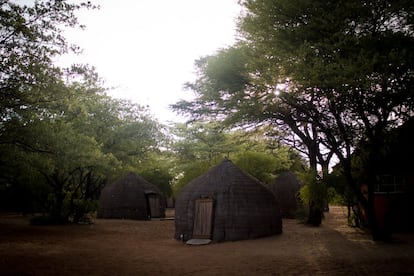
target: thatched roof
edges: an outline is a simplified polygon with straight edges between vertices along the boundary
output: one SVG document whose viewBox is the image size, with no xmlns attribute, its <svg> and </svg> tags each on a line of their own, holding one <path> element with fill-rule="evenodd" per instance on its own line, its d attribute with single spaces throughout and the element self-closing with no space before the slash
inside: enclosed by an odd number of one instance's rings
<svg viewBox="0 0 414 276">
<path fill-rule="evenodd" d="M 143 220 L 151 218 L 151 213 L 149 201 L 149 197 L 151 196 L 158 199 L 159 203 L 159 210 L 157 210 L 161 217 L 165 217 L 165 203 L 162 194 L 157 186 L 150 183 L 135 173 L 130 172 L 110 185 L 105 186 L 100 195 L 98 217 L 101 218 L 109 218 L 132 219 Z"/>
<path fill-rule="evenodd" d="M 220 164 L 192 181 L 186 186 L 182 188 L 176 200 L 175 221 L 175 238 L 186 240 L 193 238 L 193 231 L 195 207 L 195 200 L 202 198 L 213 198 L 215 206 L 213 213 L 213 226 L 211 239 L 215 241 L 223 241 L 248 239 L 282 233 L 282 223 L 279 206 L 273 193 L 256 179 L 245 173 L 237 167 L 229 160 L 225 160 Z"/>
<path fill-rule="evenodd" d="M 287 218 L 294 218 L 296 213 L 297 205 L 297 199 L 299 191 L 302 185 L 295 173 L 288 171 L 281 173 L 275 180 L 271 188 L 275 195 L 280 205 L 282 217 Z"/>
</svg>

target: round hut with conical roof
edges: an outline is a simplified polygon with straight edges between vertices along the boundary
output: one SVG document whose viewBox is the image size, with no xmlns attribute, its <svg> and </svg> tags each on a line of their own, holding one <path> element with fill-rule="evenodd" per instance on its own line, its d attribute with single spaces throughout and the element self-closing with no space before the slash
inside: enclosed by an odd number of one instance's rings
<svg viewBox="0 0 414 276">
<path fill-rule="evenodd" d="M 295 173 L 290 171 L 286 171 L 281 173 L 274 181 L 273 185 L 271 185 L 271 189 L 274 193 L 280 205 L 281 213 L 283 218 L 295 218 L 296 212 L 298 205 L 298 199 L 299 191 L 302 186 L 301 182 L 300 182 Z"/>
<path fill-rule="evenodd" d="M 204 174 L 192 180 L 189 184 L 182 188 L 176 199 L 175 220 L 175 239 L 185 241 L 191 239 L 210 239 L 214 241 L 231 241 L 256 238 L 282 233 L 282 223 L 279 205 L 273 193 L 259 181 L 241 170 L 229 160 L 224 160 L 221 164 L 217 165 Z"/>
<path fill-rule="evenodd" d="M 154 218 L 161 218 L 165 217 L 165 203 L 161 192 L 158 187 L 150 183 L 137 174 L 130 172 L 113 183 L 107 186 L 102 190 L 99 201 L 98 218 L 130 219 L 143 220 Z"/>
</svg>

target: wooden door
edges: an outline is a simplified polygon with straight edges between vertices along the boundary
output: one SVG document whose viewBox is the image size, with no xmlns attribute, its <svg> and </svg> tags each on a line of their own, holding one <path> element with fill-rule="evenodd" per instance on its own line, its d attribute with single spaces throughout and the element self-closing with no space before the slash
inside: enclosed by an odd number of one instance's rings
<svg viewBox="0 0 414 276">
<path fill-rule="evenodd" d="M 193 229 L 193 233 L 192 237 L 200 239 L 210 239 L 212 235 L 213 224 L 214 212 L 214 200 L 210 198 L 203 199 L 197 199 L 195 203 L 194 225 Z"/>
<path fill-rule="evenodd" d="M 149 194 L 147 195 L 148 203 L 149 207 L 150 217 L 155 218 L 157 218 L 161 217 L 160 206 L 160 201 L 159 197 L 155 194 Z"/>
</svg>

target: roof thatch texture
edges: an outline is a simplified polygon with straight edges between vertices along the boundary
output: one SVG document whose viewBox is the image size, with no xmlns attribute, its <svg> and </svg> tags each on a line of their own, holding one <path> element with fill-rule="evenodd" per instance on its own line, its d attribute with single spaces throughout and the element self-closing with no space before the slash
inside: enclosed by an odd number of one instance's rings
<svg viewBox="0 0 414 276">
<path fill-rule="evenodd" d="M 283 218 L 295 218 L 296 208 L 297 210 L 298 194 L 300 189 L 302 185 L 295 173 L 288 171 L 281 173 L 275 180 L 273 186 L 272 184 L 271 189 L 274 193 L 280 205 L 281 213 Z"/>
<path fill-rule="evenodd" d="M 229 160 L 224 160 L 222 163 L 214 167 L 206 173 L 193 180 L 186 186 L 182 188 L 176 200 L 175 221 L 175 238 L 179 240 L 188 240 L 192 238 L 195 209 L 195 200 L 201 198 L 211 198 L 215 200 L 215 205 L 213 218 L 212 235 L 211 239 L 215 241 L 230 241 L 255 238 L 282 233 L 282 223 L 279 206 L 273 193 L 256 179 L 242 171 Z"/>
<path fill-rule="evenodd" d="M 151 214 L 148 199 L 148 195 L 154 195 L 158 198 L 160 203 L 159 210 L 161 217 L 165 217 L 165 202 L 161 192 L 158 187 L 150 183 L 138 175 L 132 172 L 131 172 L 109 185 L 105 186 L 100 195 L 98 215 L 99 218 L 107 218 L 130 219 L 142 220 L 149 219 Z"/>
</svg>

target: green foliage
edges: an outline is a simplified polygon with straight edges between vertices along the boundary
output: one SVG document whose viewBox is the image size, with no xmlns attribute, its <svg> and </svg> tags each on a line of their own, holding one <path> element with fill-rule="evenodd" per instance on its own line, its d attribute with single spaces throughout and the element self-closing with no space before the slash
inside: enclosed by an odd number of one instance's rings
<svg viewBox="0 0 414 276">
<path fill-rule="evenodd" d="M 305 205 L 301 202 L 299 202 L 295 212 L 295 219 L 300 223 L 305 224 L 307 221 L 309 217 L 309 209 L 305 207 Z"/>
<path fill-rule="evenodd" d="M 234 163 L 240 168 L 244 171 L 250 174 L 261 181 L 262 183 L 269 184 L 276 178 L 274 174 L 276 167 L 277 162 L 276 158 L 266 153 L 262 152 L 245 152 L 238 155 L 234 158 Z"/>
<path fill-rule="evenodd" d="M 226 131 L 219 121 L 214 121 L 206 123 L 199 121 L 187 124 L 178 124 L 174 130 L 174 134 L 178 137 L 178 141 L 174 143 L 173 150 L 177 153 L 179 157 L 186 161 L 189 160 L 196 160 L 200 159 L 207 160 L 212 163 L 217 163 L 234 151 L 236 146 L 236 142 L 229 139 L 226 135 Z"/>
<path fill-rule="evenodd" d="M 177 177 L 174 181 L 174 194 L 196 177 L 204 173 L 213 166 L 219 163 L 225 158 L 229 158 L 239 167 L 264 183 L 270 184 L 279 172 L 287 170 L 297 170 L 298 164 L 304 164 L 295 151 L 281 145 L 275 144 L 273 140 L 267 138 L 262 129 L 256 129 L 251 131 L 231 130 L 226 130 L 220 122 L 202 123 L 198 121 L 188 125 L 179 125 L 175 133 L 178 137 L 178 141 L 171 147 L 178 153 L 178 158 L 177 165 L 174 170 Z"/>
<path fill-rule="evenodd" d="M 2 170 L 0 178 L 0 210 L 17 211 L 22 212 L 24 215 L 33 211 L 41 211 L 44 207 L 43 200 L 50 191 L 50 188 L 46 186 L 42 175 L 27 163 L 26 154 L 17 148 L 9 147 L 0 147 L 0 162 Z M 11 155 L 14 158 L 10 158 Z"/>
<path fill-rule="evenodd" d="M 300 190 L 300 198 L 302 202 L 307 203 L 312 202 L 315 207 L 323 211 L 323 207 L 326 203 L 328 199 L 328 191 L 326 185 L 326 183 L 317 177 L 316 172 L 312 171 L 305 172 L 301 176 L 301 180 L 304 184 Z"/>
<path fill-rule="evenodd" d="M 106 106 L 109 98 L 105 95 L 91 94 L 91 98 L 85 97 L 88 93 L 78 87 L 75 93 L 71 94 L 72 100 L 64 98 L 60 104 L 60 114 L 55 113 L 41 119 L 34 120 L 21 129 L 20 133 L 25 133 L 22 139 L 25 145 L 30 145 L 34 150 L 29 152 L 24 148 L 17 148 L 25 158 L 24 162 L 43 177 L 49 192 L 43 199 L 45 203 L 45 209 L 55 221 L 70 220 L 76 222 L 82 219 L 83 214 L 92 211 L 97 207 L 96 202 L 100 191 L 106 181 L 128 168 L 136 168 L 137 164 L 141 164 L 159 145 L 161 136 L 158 132 L 157 123 L 146 116 L 144 112 L 140 113 L 142 109 L 138 109 L 130 113 L 125 112 L 125 106 L 115 101 L 113 102 L 112 107 L 117 107 L 110 110 L 104 117 L 95 116 L 96 112 Z M 64 90 L 72 91 L 70 87 L 61 86 Z M 141 122 L 136 117 L 140 115 Z M 75 116 L 80 115 L 81 120 Z M 103 132 L 105 137 L 100 136 Z M 90 105 L 93 100 L 94 105 Z"/>
<path fill-rule="evenodd" d="M 347 201 L 344 196 L 336 192 L 336 190 L 332 187 L 328 187 L 327 192 L 327 199 L 330 204 L 334 205 L 338 205 L 343 206 L 347 205 Z"/>
<path fill-rule="evenodd" d="M 43 223 L 79 222 L 86 213 L 96 210 L 100 191 L 104 184 L 123 172 L 141 166 L 167 142 L 162 126 L 150 116 L 147 110 L 141 106 L 127 101 L 113 99 L 107 96 L 98 76 L 94 69 L 84 65 L 75 65 L 67 69 L 58 68 L 53 63 L 54 57 L 69 51 L 78 51 L 77 47 L 69 44 L 62 35 L 62 27 L 79 27 L 75 12 L 83 8 L 96 8 L 91 4 L 72 4 L 62 1 L 35 2 L 31 7 L 22 6 L 9 1 L 2 1 L 0 5 L 0 55 L 2 61 L 0 67 L 0 115 L 1 119 L 0 130 L 0 190 L 2 194 L 12 196 L 0 207 L 25 212 L 41 211 L 47 213 L 46 217 L 33 219 Z"/>
<path fill-rule="evenodd" d="M 299 151 L 307 155 L 310 168 L 315 171 L 321 165 L 324 181 L 328 173 L 328 166 L 333 156 L 338 159 L 343 170 L 348 191 L 353 191 L 364 206 L 373 205 L 373 201 L 368 203 L 360 193 L 351 162 L 354 151 L 363 140 L 370 149 L 364 161 L 364 172 L 370 191 L 374 190 L 376 162 L 387 147 L 383 134 L 412 118 L 414 107 L 413 71 L 414 55 L 412 49 L 414 45 L 414 6 L 407 1 L 325 1 L 279 0 L 243 0 L 244 15 L 239 18 L 239 42 L 234 45 L 196 63 L 198 76 L 197 80 L 188 86 L 196 95 L 195 99 L 188 102 L 182 101 L 173 106 L 177 111 L 192 115 L 193 119 L 220 118 L 229 125 L 255 127 L 259 124 L 269 124 L 284 134 L 280 138 Z"/>
<path fill-rule="evenodd" d="M 328 202 L 328 192 L 326 184 L 323 180 L 318 177 L 316 171 L 311 170 L 306 172 L 301 175 L 301 179 L 304 184 L 301 188 L 299 192 L 299 196 L 307 215 L 306 223 L 313 225 L 318 226 L 320 225 L 323 214 L 324 207 Z"/>
<path fill-rule="evenodd" d="M 152 170 L 148 171 L 145 171 L 139 174 L 142 176 L 142 177 L 151 183 L 155 185 L 160 189 L 164 196 L 168 198 L 168 197 L 172 196 L 172 190 L 171 186 L 172 176 L 169 171 L 170 170 L 164 168 L 164 170 L 162 170 L 157 167 Z"/>
<path fill-rule="evenodd" d="M 329 202 L 336 205 L 344 205 L 353 204 L 356 200 L 355 195 L 351 188 L 344 177 L 343 170 L 338 166 L 333 169 L 333 170 L 326 178 L 325 182 L 327 183 L 328 190 L 328 194 Z M 352 172 L 357 172 L 354 168 Z M 358 176 L 355 176 L 355 179 L 358 179 Z"/>
<path fill-rule="evenodd" d="M 172 158 L 165 154 L 163 155 L 159 155 L 155 156 L 140 166 L 139 174 L 145 179 L 158 187 L 166 198 L 172 197 L 173 193 L 172 186 L 171 184 L 173 180 L 174 176 L 171 169 L 173 166 Z"/>
<path fill-rule="evenodd" d="M 199 160 L 199 161 L 192 162 L 184 164 L 180 166 L 180 170 L 177 174 L 176 178 L 174 179 L 172 184 L 174 197 L 175 196 L 177 196 L 181 188 L 188 184 L 191 181 L 197 177 L 208 171 L 213 165 L 208 161 L 203 160 Z"/>
<path fill-rule="evenodd" d="M 211 84 L 211 92 L 215 91 L 219 93 L 223 91 L 227 91 L 231 94 L 244 89 L 244 87 L 249 80 L 249 78 L 245 69 L 246 64 L 246 59 L 242 58 L 244 57 L 243 49 L 239 48 L 229 48 L 220 50 L 217 55 L 213 56 L 209 56 L 206 63 L 207 65 L 205 73 L 208 78 L 213 81 Z M 213 100 L 218 98 L 216 97 L 212 97 Z"/>
<path fill-rule="evenodd" d="M 72 50 L 76 51 L 76 47 L 69 44 L 62 35 L 62 26 L 76 27 L 80 26 L 74 13 L 79 9 L 86 8 L 94 8 L 93 4 L 70 4 L 65 1 L 48 1 L 44 2 L 38 1 L 31 7 L 18 5 L 11 1 L 1 1 L 0 6 L 0 51 L 1 55 L 0 72 L 0 85 L 1 89 L 0 100 L 0 116 L 2 120 L 2 126 L 0 130 L 0 142 L 10 142 L 10 137 L 6 134 L 11 130 L 15 130 L 35 116 L 41 116 L 53 101 L 61 96 L 65 91 L 54 89 L 54 84 L 59 83 L 62 71 L 53 65 L 53 58 L 58 55 Z"/>
<path fill-rule="evenodd" d="M 282 104 L 294 115 L 293 120 L 312 124 L 312 130 L 330 151 L 338 157 L 349 175 L 351 155 L 352 151 L 362 139 L 369 140 L 371 145 L 375 145 L 373 152 L 379 152 L 384 146 L 381 137 L 385 130 L 395 127 L 412 116 L 413 105 L 412 68 L 414 61 L 413 52 L 409 50 L 414 45 L 412 16 L 414 13 L 413 6 L 406 1 L 378 1 L 367 3 L 359 1 L 281 1 L 259 0 L 241 2 L 246 9 L 246 16 L 240 19 L 240 29 L 245 40 L 244 46 L 250 49 L 253 57 L 250 71 L 259 75 L 258 85 L 271 87 L 283 82 L 286 86 L 277 96 L 278 102 L 274 96 L 269 95 L 269 115 L 281 118 L 282 123 L 294 130 L 298 126 L 290 123 L 292 118 L 279 108 Z M 296 133 L 305 145 L 308 137 Z M 376 159 L 371 157 L 369 163 L 373 163 Z M 257 89 L 255 93 L 267 93 Z M 308 150 L 312 150 L 309 143 Z M 352 186 L 356 183 L 347 183 Z M 277 107 L 270 105 L 276 103 Z"/>
</svg>

